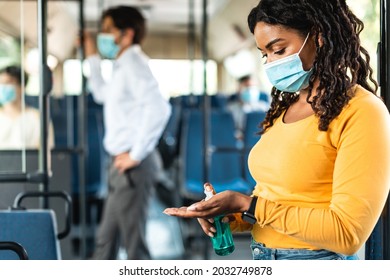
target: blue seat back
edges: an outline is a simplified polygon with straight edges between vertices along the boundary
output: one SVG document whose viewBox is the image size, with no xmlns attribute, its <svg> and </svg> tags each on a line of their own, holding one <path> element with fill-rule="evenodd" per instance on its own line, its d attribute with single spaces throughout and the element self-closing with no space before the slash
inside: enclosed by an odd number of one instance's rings
<svg viewBox="0 0 390 280">
<path fill-rule="evenodd" d="M 87 138 L 88 144 L 88 150 L 86 159 L 87 161 L 87 166 L 88 170 L 86 178 L 87 190 L 87 194 L 98 194 L 104 190 L 106 186 L 106 164 L 108 157 L 104 149 L 103 144 L 104 131 L 103 118 L 103 109 L 102 105 L 96 104 L 93 100 L 91 94 L 88 97 L 88 112 L 87 116 L 88 126 L 88 134 Z"/>
<path fill-rule="evenodd" d="M 87 195 L 96 195 L 104 192 L 106 187 L 105 170 L 105 166 L 107 158 L 106 152 L 104 151 L 103 144 L 104 129 L 103 122 L 103 106 L 94 102 L 92 95 L 88 95 L 86 100 L 87 110 L 87 144 L 85 148 L 86 162 L 86 167 L 87 171 L 85 179 L 85 187 Z M 51 103 L 51 114 L 55 133 L 56 147 L 69 147 L 68 143 L 69 131 L 74 137 L 70 139 L 73 145 L 77 146 L 78 135 L 79 117 L 78 105 L 80 96 L 66 96 L 58 100 L 53 99 Z M 72 163 L 73 168 L 72 185 L 72 194 L 78 195 L 79 191 L 79 163 L 76 155 L 74 155 Z"/>
<path fill-rule="evenodd" d="M 74 101 L 75 97 L 71 96 L 70 97 L 56 98 L 50 98 L 50 114 L 54 132 L 54 142 L 56 148 L 68 148 L 70 143 L 74 142 L 74 139 L 71 139 L 71 136 L 75 133 L 69 129 L 73 128 L 71 121 L 72 121 L 68 114 L 73 118 L 74 112 L 72 111 L 68 111 L 71 105 Z"/>
<path fill-rule="evenodd" d="M 180 137 L 181 117 L 182 107 L 178 103 L 171 99 L 171 107 L 172 109 L 170 117 L 161 137 L 160 137 L 158 145 L 158 149 L 161 155 L 164 167 L 165 168 L 169 168 L 173 163 L 177 156 L 180 143 Z"/>
<path fill-rule="evenodd" d="M 212 150 L 209 171 L 209 180 L 214 186 L 217 192 L 220 192 L 228 189 L 244 193 L 250 193 L 251 188 L 246 182 L 243 177 L 243 173 L 241 153 L 237 146 L 236 140 L 234 136 L 234 122 L 231 114 L 227 111 L 213 110 L 210 115 L 210 145 Z M 184 175 L 183 183 L 184 189 L 184 195 L 190 198 L 196 199 L 203 198 L 204 171 L 203 168 L 204 164 L 203 143 L 203 115 L 201 111 L 195 110 L 191 110 L 186 112 L 183 119 L 182 148 Z M 222 148 L 224 150 L 217 150 Z"/>
<path fill-rule="evenodd" d="M 25 248 L 26 251 L 30 260 L 56 260 L 61 259 L 61 255 L 59 243 L 57 236 L 57 225 L 55 215 L 52 210 L 2 210 L 0 213 L 0 223 L 1 227 L 0 234 L 0 241 L 11 241 L 16 242 Z M 9 251 L 0 251 L 0 260 L 15 260 L 20 258 L 13 252 Z"/>
<path fill-rule="evenodd" d="M 264 120 L 266 113 L 265 111 L 255 111 L 246 113 L 246 120 L 244 130 L 244 159 L 245 179 L 249 182 L 254 186 L 255 182 L 249 171 L 248 166 L 248 156 L 251 148 L 259 141 L 260 137 L 261 136 L 257 133 L 261 130 L 259 126 L 262 121 Z"/>
<path fill-rule="evenodd" d="M 264 120 L 266 113 L 265 111 L 254 111 L 246 113 L 246 118 L 244 132 L 244 146 L 247 148 L 252 148 L 257 142 L 260 138 L 260 135 L 257 133 L 261 130 L 259 126 L 262 121 Z"/>
<path fill-rule="evenodd" d="M 171 104 L 176 104 L 183 108 L 184 109 L 201 109 L 203 105 L 204 99 L 204 95 L 198 95 L 191 94 L 187 95 L 183 95 L 173 98 Z M 227 105 L 228 100 L 228 96 L 224 95 L 225 94 L 217 93 L 219 94 L 209 95 L 208 98 L 210 98 L 210 104 L 211 108 L 225 110 Z"/>
</svg>

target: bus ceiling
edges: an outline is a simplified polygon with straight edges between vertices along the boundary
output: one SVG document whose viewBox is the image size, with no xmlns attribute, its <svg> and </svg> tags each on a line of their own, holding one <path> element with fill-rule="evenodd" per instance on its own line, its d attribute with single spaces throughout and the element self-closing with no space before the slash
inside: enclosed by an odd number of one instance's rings
<svg viewBox="0 0 390 280">
<path fill-rule="evenodd" d="M 188 39 L 190 15 L 192 8 L 195 29 L 195 58 L 201 58 L 201 50 L 202 0 L 191 0 L 167 0 L 163 2 L 155 0 L 83 0 L 85 28 L 92 33 L 99 32 L 99 23 L 101 12 L 106 8 L 117 5 L 131 5 L 139 7 L 148 21 L 148 35 L 144 43 L 144 49 L 151 58 L 161 58 L 184 59 L 188 58 Z M 208 0 L 208 40 L 209 58 L 219 61 L 243 48 L 254 46 L 254 41 L 248 29 L 246 19 L 250 9 L 257 4 L 258 0 L 235 1 L 229 0 Z M 80 0 L 68 0 L 60 1 L 48 0 L 47 29 L 48 52 L 53 55 L 60 61 L 70 58 L 75 54 L 74 48 L 79 28 L 80 8 Z M 0 34 L 6 34 L 18 38 L 23 38 L 28 47 L 35 47 L 37 43 L 37 0 L 0 0 Z"/>
</svg>

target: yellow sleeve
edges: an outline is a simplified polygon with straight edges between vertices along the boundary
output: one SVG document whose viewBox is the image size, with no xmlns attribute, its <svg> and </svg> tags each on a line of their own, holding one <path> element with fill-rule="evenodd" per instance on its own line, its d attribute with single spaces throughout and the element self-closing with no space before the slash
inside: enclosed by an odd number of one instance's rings
<svg viewBox="0 0 390 280">
<path fill-rule="evenodd" d="M 337 148 L 337 156 L 334 167 L 332 197 L 329 207 L 325 209 L 307 208 L 288 205 L 259 198 L 256 207 L 256 215 L 259 225 L 263 227 L 267 225 L 278 231 L 318 247 L 349 255 L 354 253 L 365 243 L 379 218 L 389 193 L 390 179 L 390 120 L 388 110 L 378 98 L 368 98 L 363 106 L 348 107 L 336 120 L 331 133 L 334 138 L 334 143 Z"/>
</svg>

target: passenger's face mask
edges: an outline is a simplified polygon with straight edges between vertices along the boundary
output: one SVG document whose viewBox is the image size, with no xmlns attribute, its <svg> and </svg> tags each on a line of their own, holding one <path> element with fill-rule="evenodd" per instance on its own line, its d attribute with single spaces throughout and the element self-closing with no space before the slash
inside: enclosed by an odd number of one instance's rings
<svg viewBox="0 0 390 280">
<path fill-rule="evenodd" d="M 113 34 L 103 33 L 99 33 L 97 39 L 97 46 L 99 51 L 102 56 L 107 58 L 110 59 L 114 59 L 117 55 L 120 49 L 120 48 L 115 42 L 115 38 Z"/>
<path fill-rule="evenodd" d="M 267 63 L 264 66 L 267 75 L 270 81 L 274 87 L 281 91 L 286 92 L 296 92 L 307 87 L 309 83 L 310 75 L 311 77 L 312 69 L 306 72 L 303 68 L 302 62 L 299 56 L 301 51 L 305 45 L 310 33 L 309 33 L 306 38 L 300 50 L 296 53 L 273 62 Z"/>
<path fill-rule="evenodd" d="M 16 98 L 16 90 L 15 86 L 7 84 L 0 84 L 0 105 L 2 105 L 13 102 Z"/>
<path fill-rule="evenodd" d="M 241 91 L 240 96 L 241 100 L 245 103 L 252 103 L 258 101 L 259 97 L 259 91 L 257 88 L 252 86 L 253 87 L 246 87 Z"/>
</svg>

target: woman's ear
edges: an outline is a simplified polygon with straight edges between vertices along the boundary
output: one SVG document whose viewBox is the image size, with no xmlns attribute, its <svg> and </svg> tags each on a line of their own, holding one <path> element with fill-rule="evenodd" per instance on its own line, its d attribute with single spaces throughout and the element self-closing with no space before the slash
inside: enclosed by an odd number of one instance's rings
<svg viewBox="0 0 390 280">
<path fill-rule="evenodd" d="M 322 47 L 324 42 L 323 43 L 323 38 L 322 33 L 319 33 L 318 36 L 318 44 L 320 48 Z"/>
</svg>

